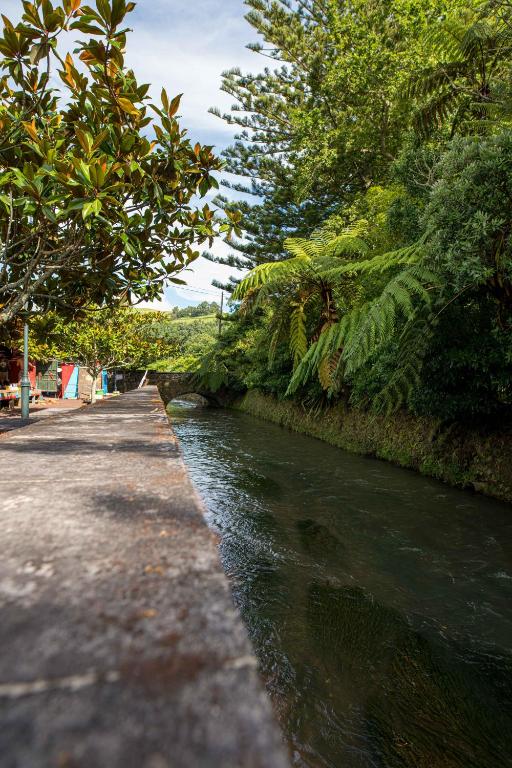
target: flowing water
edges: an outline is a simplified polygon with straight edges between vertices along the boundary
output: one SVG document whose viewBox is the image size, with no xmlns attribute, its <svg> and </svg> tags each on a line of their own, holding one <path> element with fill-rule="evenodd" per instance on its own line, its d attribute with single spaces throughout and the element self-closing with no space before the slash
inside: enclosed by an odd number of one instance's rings
<svg viewBox="0 0 512 768">
<path fill-rule="evenodd" d="M 207 506 L 210 524 L 221 534 L 221 556 L 258 657 L 261 670 L 291 750 L 293 766 L 333 768 L 501 768 L 512 765 L 512 511 L 509 506 L 449 487 L 386 463 L 345 453 L 321 442 L 236 412 L 198 408 L 175 402 L 168 408 L 193 479 Z"/>
</svg>

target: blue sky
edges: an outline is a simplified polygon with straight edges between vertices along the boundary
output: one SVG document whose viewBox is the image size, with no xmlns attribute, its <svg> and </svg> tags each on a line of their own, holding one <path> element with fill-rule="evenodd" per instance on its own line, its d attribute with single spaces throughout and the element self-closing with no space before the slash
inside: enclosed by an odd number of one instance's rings
<svg viewBox="0 0 512 768">
<path fill-rule="evenodd" d="M 218 152 L 230 143 L 234 131 L 221 120 L 207 113 L 210 106 L 218 106 L 222 111 L 230 108 L 232 99 L 219 91 L 222 71 L 234 66 L 253 71 L 261 65 L 257 56 L 246 49 L 246 44 L 255 40 L 254 32 L 244 19 L 245 7 L 241 0 L 140 0 L 130 18 L 130 25 L 133 30 L 127 41 L 127 63 L 136 73 L 139 82 L 151 83 L 151 92 L 157 99 L 163 85 L 170 96 L 183 92 L 181 108 L 182 126 L 187 128 L 194 141 L 215 145 Z M 168 288 L 162 308 L 176 304 L 185 305 L 206 299 L 211 300 L 218 299 L 220 293 L 210 285 L 213 278 L 224 280 L 232 273 L 231 269 L 213 264 L 201 258 L 193 265 L 193 271 L 182 275 L 189 285 L 187 290 Z M 2 0 L 2 12 L 14 21 L 20 16 L 21 0 Z M 230 250 L 220 241 L 213 249 L 218 255 Z"/>
</svg>

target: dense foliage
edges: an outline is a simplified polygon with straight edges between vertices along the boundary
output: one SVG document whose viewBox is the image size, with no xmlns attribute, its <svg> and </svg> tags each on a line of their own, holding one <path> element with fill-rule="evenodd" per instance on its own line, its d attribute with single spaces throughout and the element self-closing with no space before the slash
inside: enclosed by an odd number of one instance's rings
<svg viewBox="0 0 512 768">
<path fill-rule="evenodd" d="M 277 66 L 251 76 L 234 69 L 225 73 L 222 88 L 237 100 L 232 112 L 222 117 L 241 129 L 235 144 L 225 152 L 228 170 L 245 178 L 227 187 L 254 195 L 254 204 L 242 203 L 246 238 L 234 245 L 237 253 L 229 262 L 247 267 L 272 258 L 282 258 L 284 239 L 291 234 L 307 236 L 326 216 L 387 175 L 390 166 L 399 151 L 405 127 L 410 123 L 414 109 L 414 101 L 403 98 L 412 72 L 419 72 L 429 61 L 424 39 L 427 29 L 447 5 L 440 0 L 380 0 L 374 3 L 358 0 L 350 2 L 246 0 L 250 10 L 246 18 L 263 40 L 252 48 Z M 233 208 L 225 197 L 218 200 L 225 209 Z"/>
<path fill-rule="evenodd" d="M 98 0 L 92 5 L 82 5 L 80 0 L 22 0 L 22 20 L 16 24 L 3 15 L 3 33 L 0 39 L 0 327 L 24 311 L 57 308 L 61 313 L 90 305 L 109 305 L 159 297 L 167 281 L 182 282 L 175 275 L 198 255 L 197 247 L 228 227 L 226 218 L 219 222 L 208 206 L 196 207 L 194 196 L 203 196 L 217 183 L 211 173 L 221 166 L 210 147 L 191 143 L 177 121 L 181 97 L 170 98 L 163 89 L 160 105 L 148 102 L 148 84 L 138 84 L 134 72 L 126 68 L 124 54 L 127 38 L 126 18 L 136 5 L 125 0 Z M 70 34 L 83 36 L 72 54 L 65 50 Z"/>
<path fill-rule="evenodd" d="M 245 208 L 246 236 L 231 264 L 252 267 L 231 294 L 234 311 L 223 338 L 202 365 L 201 374 L 217 385 L 224 382 L 240 389 L 257 387 L 280 396 L 292 395 L 314 405 L 341 400 L 354 406 L 391 410 L 400 407 L 450 420 L 510 412 L 512 401 L 512 132 L 511 127 L 512 10 L 506 2 L 450 4 L 421 0 L 326 3 L 316 0 L 293 3 L 249 0 L 249 20 L 264 39 L 257 51 L 282 64 L 255 76 L 227 72 L 223 87 L 235 96 L 239 106 L 226 118 L 244 129 L 227 155 L 231 170 L 245 177 L 258 202 Z"/>
</svg>

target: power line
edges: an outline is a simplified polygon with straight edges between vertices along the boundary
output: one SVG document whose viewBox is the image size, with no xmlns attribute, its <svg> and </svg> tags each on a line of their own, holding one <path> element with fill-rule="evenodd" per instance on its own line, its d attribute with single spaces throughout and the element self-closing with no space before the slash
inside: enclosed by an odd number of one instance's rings
<svg viewBox="0 0 512 768">
<path fill-rule="evenodd" d="M 213 285 L 211 290 L 200 288 L 194 288 L 190 286 L 178 286 L 174 285 L 173 287 L 175 290 L 182 291 L 197 293 L 210 294 L 214 290 L 222 292 L 222 290 L 214 286 Z"/>
</svg>

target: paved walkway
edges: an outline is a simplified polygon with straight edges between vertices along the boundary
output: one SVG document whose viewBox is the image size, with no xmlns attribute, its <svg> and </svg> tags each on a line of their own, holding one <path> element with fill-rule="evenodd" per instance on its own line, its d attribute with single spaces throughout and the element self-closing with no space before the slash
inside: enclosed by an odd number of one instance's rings
<svg viewBox="0 0 512 768">
<path fill-rule="evenodd" d="M 9 768 L 283 768 L 288 764 L 268 700 L 261 687 L 246 634 L 232 604 L 227 581 L 219 565 L 214 535 L 208 530 L 155 389 L 142 390 L 0 436 L 0 501 L 2 553 L 0 562 L 0 767 Z"/>
<path fill-rule="evenodd" d="M 47 400 L 30 406 L 30 424 L 34 424 L 45 418 L 57 416 L 75 409 L 83 407 L 83 402 L 74 400 Z M 28 425 L 21 417 L 21 409 L 17 406 L 12 412 L 8 412 L 5 408 L 0 409 L 0 435 L 18 428 L 23 428 Z"/>
</svg>

